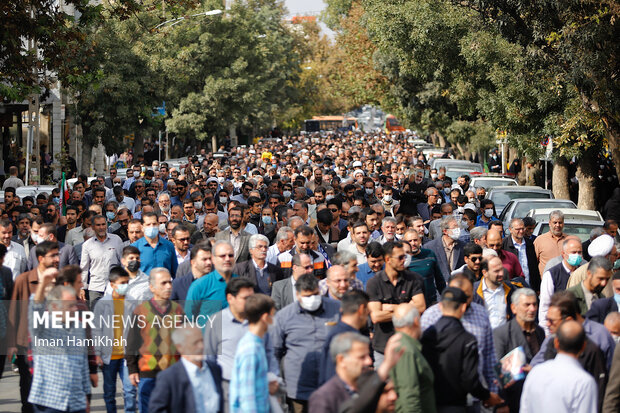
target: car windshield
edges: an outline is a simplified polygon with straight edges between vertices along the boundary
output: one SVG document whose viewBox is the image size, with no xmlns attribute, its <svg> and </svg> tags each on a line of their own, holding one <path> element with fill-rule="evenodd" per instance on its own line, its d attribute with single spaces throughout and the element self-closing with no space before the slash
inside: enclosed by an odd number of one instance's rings
<svg viewBox="0 0 620 413">
<path fill-rule="evenodd" d="M 600 222 L 601 218 L 596 215 L 583 215 L 578 212 L 574 213 L 564 212 L 564 216 L 565 220 L 574 220 L 587 221 Z M 532 216 L 537 222 L 543 220 L 547 219 L 549 214 L 540 215 L 542 214 L 537 214 Z"/>
<path fill-rule="evenodd" d="M 530 202 L 519 202 L 515 208 L 513 212 L 512 216 L 521 218 L 526 216 L 530 210 L 534 209 L 545 208 L 565 208 L 576 209 L 575 205 L 569 201 L 563 201 L 551 200 L 547 202 L 543 201 L 534 203 Z M 548 218 L 548 214 L 547 216 L 542 218 Z M 539 219 L 542 217 L 538 217 Z"/>
<path fill-rule="evenodd" d="M 495 204 L 505 206 L 509 202 L 514 199 L 531 199 L 550 198 L 550 193 L 540 192 L 518 191 L 502 191 L 500 192 L 491 193 L 490 199 L 494 201 Z"/>
<path fill-rule="evenodd" d="M 568 235 L 572 235 L 576 236 L 583 242 L 587 241 L 590 236 L 590 231 L 594 228 L 602 225 L 603 224 L 596 225 L 581 223 L 575 223 L 565 222 L 564 229 L 564 233 Z M 540 228 L 539 236 L 549 231 L 549 227 L 548 223 L 543 223 Z"/>
<path fill-rule="evenodd" d="M 482 187 L 486 189 L 487 189 L 499 186 L 516 186 L 517 184 L 512 180 L 485 179 L 476 179 L 474 185 L 472 186 L 478 187 Z"/>
</svg>

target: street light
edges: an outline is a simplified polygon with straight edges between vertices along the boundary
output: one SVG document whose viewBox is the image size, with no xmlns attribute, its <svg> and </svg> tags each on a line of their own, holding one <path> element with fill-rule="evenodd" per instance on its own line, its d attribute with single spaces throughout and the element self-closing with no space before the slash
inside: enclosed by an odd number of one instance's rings
<svg viewBox="0 0 620 413">
<path fill-rule="evenodd" d="M 190 18 L 202 16 L 210 16 L 219 15 L 224 12 L 220 9 L 217 9 L 208 11 L 187 16 L 180 17 L 163 22 L 153 28 L 152 30 L 156 30 L 172 22 L 171 27 L 181 22 Z"/>
</svg>

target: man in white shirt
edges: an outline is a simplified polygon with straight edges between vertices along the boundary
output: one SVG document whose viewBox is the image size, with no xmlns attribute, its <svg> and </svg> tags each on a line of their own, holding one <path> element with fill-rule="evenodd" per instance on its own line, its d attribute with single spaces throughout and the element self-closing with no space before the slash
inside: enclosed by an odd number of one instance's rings
<svg viewBox="0 0 620 413">
<path fill-rule="evenodd" d="M 177 225 L 172 229 L 170 241 L 174 244 L 177 261 L 179 266 L 186 261 L 190 259 L 190 253 L 189 249 L 190 243 L 190 229 L 184 224 L 182 223 Z"/>
<path fill-rule="evenodd" d="M 511 289 L 504 281 L 504 270 L 501 259 L 496 256 L 483 261 L 481 265 L 481 270 L 482 278 L 477 284 L 476 293 L 480 295 L 484 302 L 489 315 L 491 326 L 494 329 L 506 323 L 507 319 L 508 293 Z"/>
<path fill-rule="evenodd" d="M 578 357 L 585 347 L 586 343 L 586 334 L 581 324 L 571 320 L 563 322 L 559 327 L 554 343 L 558 353 L 554 359 L 543 363 L 533 368 L 525 380 L 520 406 L 522 413 L 538 412 L 545 408 L 555 412 L 592 413 L 597 411 L 597 402 L 598 388 L 592 376 L 584 370 L 578 361 Z"/>
<path fill-rule="evenodd" d="M 119 205 L 119 207 L 124 206 L 130 211 L 132 215 L 135 213 L 135 200 L 129 197 L 125 196 L 123 188 L 119 186 L 115 186 L 113 189 L 114 198 L 115 198 Z"/>
<path fill-rule="evenodd" d="M 274 265 L 278 265 L 278 255 L 282 253 L 291 249 L 295 245 L 294 232 L 290 227 L 283 227 L 278 230 L 274 244 L 270 246 L 267 252 L 266 262 Z"/>
<path fill-rule="evenodd" d="M 7 249 L 7 251 L 2 264 L 10 269 L 13 276 L 14 281 L 18 275 L 26 271 L 27 267 L 27 260 L 24 247 L 20 244 L 11 240 L 13 235 L 13 224 L 7 219 L 2 219 L 0 222 L 0 243 L 4 245 Z"/>
</svg>

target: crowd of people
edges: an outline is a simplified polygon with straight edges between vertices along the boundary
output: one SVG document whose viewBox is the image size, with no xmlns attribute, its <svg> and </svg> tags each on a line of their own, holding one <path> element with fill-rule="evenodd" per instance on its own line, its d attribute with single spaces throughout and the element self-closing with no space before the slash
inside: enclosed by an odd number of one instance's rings
<svg viewBox="0 0 620 413">
<path fill-rule="evenodd" d="M 120 378 L 124 411 L 157 412 L 502 412 L 538 412 L 545 408 L 560 412 L 620 412 L 620 316 L 620 266 L 617 222 L 610 218 L 585 242 L 564 233 L 564 216 L 560 210 L 549 214 L 549 232 L 535 237 L 533 218 L 514 218 L 505 229 L 484 187 L 472 188 L 467 174 L 452 182 L 444 169 L 431 169 L 427 158 L 400 136 L 370 135 L 360 138 L 353 136 L 284 138 L 233 149 L 227 158 L 201 152 L 178 169 L 156 160 L 91 180 L 81 175 L 68 191 L 18 198 L 14 187 L 5 186 L 0 227 L 0 308 L 0 366 L 15 366 L 23 412 L 88 412 L 93 387 L 102 386 L 107 412 L 117 412 L 116 389 Z M 58 312 L 62 329 L 37 324 L 45 312 Z M 117 316 L 148 320 L 144 325 L 108 324 L 100 321 Z M 69 337 L 78 337 L 85 345 L 69 346 Z M 201 325 L 187 320 L 209 320 Z M 72 321 L 94 319 L 93 324 Z"/>
</svg>

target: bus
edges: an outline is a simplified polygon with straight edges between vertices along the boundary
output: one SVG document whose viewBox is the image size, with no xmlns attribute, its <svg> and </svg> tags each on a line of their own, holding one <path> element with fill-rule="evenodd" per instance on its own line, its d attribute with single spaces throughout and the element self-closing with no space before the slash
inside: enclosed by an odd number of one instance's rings
<svg viewBox="0 0 620 413">
<path fill-rule="evenodd" d="M 393 115 L 388 114 L 386 117 L 386 122 L 385 120 L 384 128 L 385 132 L 389 134 L 392 133 L 401 133 L 405 132 L 405 128 L 401 125 L 397 118 Z"/>
<path fill-rule="evenodd" d="M 358 123 L 357 118 L 351 117 L 346 118 L 342 116 L 313 116 L 313 118 L 305 121 L 305 132 L 310 133 L 325 131 L 331 131 L 346 132 L 358 129 Z"/>
</svg>

